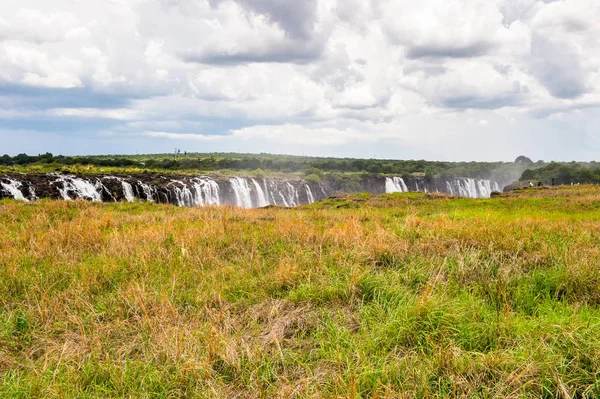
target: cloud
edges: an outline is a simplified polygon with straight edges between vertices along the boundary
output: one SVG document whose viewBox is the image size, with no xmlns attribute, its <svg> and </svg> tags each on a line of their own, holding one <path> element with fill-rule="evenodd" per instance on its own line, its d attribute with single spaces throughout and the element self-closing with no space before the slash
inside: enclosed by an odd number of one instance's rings
<svg viewBox="0 0 600 399">
<path fill-rule="evenodd" d="M 147 131 L 141 133 L 141 135 L 156 138 L 165 138 L 175 140 L 183 140 L 206 141 L 220 141 L 225 138 L 221 136 L 211 135 L 206 135 L 194 133 L 179 133 L 165 132 Z"/>
<path fill-rule="evenodd" d="M 277 23 L 291 38 L 309 39 L 313 35 L 317 17 L 317 8 L 318 4 L 316 0 L 304 0 L 300 2 L 293 2 L 277 0 L 233 0 L 246 10 L 265 16 L 272 22 Z M 229 0 L 211 0 L 211 4 L 217 5 Z"/>
<path fill-rule="evenodd" d="M 208 48 L 198 50 L 182 51 L 178 53 L 184 61 L 204 64 L 223 65 L 223 66 L 265 62 L 276 63 L 296 63 L 301 64 L 308 63 L 318 58 L 322 51 L 322 44 L 317 42 L 303 42 L 281 39 L 283 40 L 272 40 L 261 43 L 249 44 L 240 48 L 234 45 L 224 48 L 216 44 Z"/>
<path fill-rule="evenodd" d="M 534 74 L 553 96 L 559 98 L 575 98 L 584 94 L 586 90 L 583 71 L 579 59 L 579 55 L 574 51 L 565 43 L 553 42 L 544 37 L 534 34 L 532 46 L 532 70 Z"/>
<path fill-rule="evenodd" d="M 177 8 L 177 18 L 183 22 L 181 30 L 191 37 L 202 37 L 201 41 L 190 41 L 185 47 L 174 43 L 177 48 L 176 53 L 186 62 L 214 65 L 238 65 L 248 63 L 291 63 L 304 64 L 318 59 L 324 49 L 330 30 L 326 23 L 320 19 L 317 0 L 310 0 L 299 2 L 287 2 L 271 0 L 210 0 L 210 7 L 192 15 L 183 15 L 187 9 Z"/>
<path fill-rule="evenodd" d="M 448 58 L 469 58 L 482 56 L 497 51 L 506 45 L 517 46 L 522 44 L 523 31 L 509 27 L 502 24 L 503 18 L 497 6 L 492 1 L 470 0 L 424 0 L 417 5 L 407 0 L 399 1 L 388 1 L 384 7 L 383 27 L 389 39 L 393 43 L 404 46 L 406 50 L 406 57 L 410 59 L 447 57 Z"/>
<path fill-rule="evenodd" d="M 166 138 L 174 140 L 219 141 L 236 140 L 240 142 L 257 140 L 284 144 L 318 146 L 331 146 L 344 145 L 353 142 L 374 142 L 380 140 L 393 140 L 398 139 L 393 135 L 386 132 L 379 132 L 375 133 L 360 131 L 354 129 L 318 126 L 312 127 L 292 124 L 276 125 L 258 125 L 232 130 L 224 135 L 207 135 L 199 133 L 179 133 L 151 131 L 142 132 L 142 135 L 155 138 Z"/>
<path fill-rule="evenodd" d="M 178 141 L 202 149 L 221 150 L 294 151 L 306 147 L 313 153 L 334 154 L 447 157 L 446 148 L 466 158 L 470 150 L 487 157 L 511 152 L 509 145 L 488 149 L 483 141 L 522 136 L 539 140 L 544 131 L 553 131 L 556 147 L 574 131 L 582 138 L 596 131 L 600 94 L 600 4 L 595 0 L 536 1 L 532 0 L 310 0 L 298 2 L 275 0 L 163 0 L 84 2 L 69 0 L 4 0 L 0 5 L 0 113 L 8 148 L 26 152 L 28 136 L 36 140 L 45 132 L 79 138 L 64 143 L 78 150 L 112 152 L 110 148 L 157 151 Z"/>
<path fill-rule="evenodd" d="M 483 55 L 494 49 L 495 44 L 484 40 L 467 43 L 437 43 L 417 44 L 409 48 L 406 54 L 409 59 L 415 59 L 429 57 L 469 58 Z"/>
</svg>

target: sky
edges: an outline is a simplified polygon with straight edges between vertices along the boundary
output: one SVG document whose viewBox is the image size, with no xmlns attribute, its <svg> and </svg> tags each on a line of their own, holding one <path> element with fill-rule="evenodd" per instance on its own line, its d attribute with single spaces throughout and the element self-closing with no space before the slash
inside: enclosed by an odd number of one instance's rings
<svg viewBox="0 0 600 399">
<path fill-rule="evenodd" d="M 132 0 L 1 0 L 0 5 L 0 155 L 51 153 L 67 155 L 161 153 L 175 151 L 277 153 L 304 155 L 402 159 L 510 161 L 522 154 L 536 160 L 600 160 L 600 0 Z"/>
</svg>

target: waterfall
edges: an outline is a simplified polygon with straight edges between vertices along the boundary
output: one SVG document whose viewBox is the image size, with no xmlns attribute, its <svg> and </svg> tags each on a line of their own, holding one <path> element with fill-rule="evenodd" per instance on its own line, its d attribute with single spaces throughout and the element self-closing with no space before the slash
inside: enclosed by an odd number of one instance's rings
<svg viewBox="0 0 600 399">
<path fill-rule="evenodd" d="M 422 179 L 420 181 L 419 179 L 415 179 L 415 184 L 417 193 L 418 192 L 425 192 L 425 193 L 429 192 L 428 187 L 428 182 Z"/>
<path fill-rule="evenodd" d="M 269 201 L 261 187 L 257 182 L 255 179 L 251 179 L 255 187 L 257 193 L 258 201 L 258 207 L 264 207 L 269 205 Z"/>
<path fill-rule="evenodd" d="M 270 189 L 270 186 L 272 182 L 270 180 L 264 179 L 263 181 L 264 187 L 264 191 L 266 194 L 267 198 L 271 204 L 276 205 L 277 205 L 277 201 L 276 200 L 274 191 Z M 267 182 L 270 182 L 268 186 Z"/>
<path fill-rule="evenodd" d="M 488 198 L 491 196 L 491 192 L 493 191 L 492 187 L 492 183 L 488 180 L 478 180 L 479 196 L 483 198 Z"/>
<path fill-rule="evenodd" d="M 409 191 L 403 179 L 399 177 L 394 177 L 392 178 L 386 178 L 385 183 L 385 193 L 407 192 Z"/>
<path fill-rule="evenodd" d="M 192 184 L 195 190 L 194 205 L 198 206 L 205 205 L 220 205 L 221 201 L 220 202 L 219 188 L 218 184 L 213 180 L 206 177 L 192 179 Z"/>
<path fill-rule="evenodd" d="M 113 202 L 117 202 L 117 200 L 111 192 L 106 188 L 99 178 L 94 185 L 95 188 L 102 198 L 102 193 L 105 193 Z"/>
<path fill-rule="evenodd" d="M 0 177 L 0 195 L 26 201 L 37 199 L 35 192 L 36 188 L 43 196 L 54 197 L 58 194 L 64 200 L 82 199 L 94 201 L 127 201 L 146 200 L 151 202 L 170 203 L 180 206 L 202 206 L 228 204 L 244 208 L 263 207 L 271 204 L 280 206 L 291 207 L 317 202 L 317 198 L 322 198 L 341 193 L 326 184 L 315 184 L 291 180 L 230 177 L 228 186 L 208 176 L 190 177 L 180 177 L 178 181 L 165 176 L 125 177 L 111 176 L 79 176 L 50 173 L 34 179 L 37 187 L 29 182 L 22 182 L 20 178 L 5 176 Z M 502 191 L 497 181 L 487 179 L 435 177 L 427 180 L 420 177 L 412 177 L 405 179 L 398 177 L 386 177 L 375 181 L 367 180 L 362 188 L 377 193 L 384 190 L 389 193 L 414 191 L 427 192 L 436 191 L 467 198 L 490 198 L 492 191 Z M 47 191 L 48 184 L 52 188 L 53 194 Z M 113 190 L 119 194 L 113 196 Z"/>
<path fill-rule="evenodd" d="M 492 191 L 500 191 L 499 183 L 486 179 L 462 178 L 437 178 L 430 182 L 415 179 L 414 182 L 416 191 L 422 192 L 439 191 L 452 195 L 469 198 L 490 198 Z M 407 186 L 403 179 L 399 177 L 389 177 L 385 179 L 385 193 L 404 192 L 408 191 Z"/>
<path fill-rule="evenodd" d="M 286 189 L 288 198 L 288 202 L 290 207 L 298 206 L 299 204 L 299 197 L 298 192 L 294 186 L 288 182 L 286 182 Z"/>
<path fill-rule="evenodd" d="M 290 207 L 290 206 L 285 197 L 281 191 L 278 192 L 278 193 L 281 198 L 283 203 L 285 207 Z"/>
<path fill-rule="evenodd" d="M 121 182 L 124 194 L 125 199 L 129 202 L 134 202 L 135 200 L 135 196 L 133 190 L 133 186 L 129 183 L 124 180 L 121 180 Z"/>
<path fill-rule="evenodd" d="M 68 193 L 73 193 L 76 198 L 90 200 L 101 203 L 102 199 L 101 191 L 104 186 L 98 180 L 96 184 L 93 184 L 88 181 L 72 176 L 66 176 L 58 175 L 56 180 L 50 184 L 56 185 L 61 182 L 62 186 L 56 187 L 64 200 L 73 200 Z"/>
<path fill-rule="evenodd" d="M 231 186 L 235 194 L 236 201 L 236 205 L 240 207 L 248 208 L 252 208 L 252 200 L 251 196 L 250 189 L 246 180 L 238 177 L 235 177 L 230 179 Z"/>
<path fill-rule="evenodd" d="M 150 185 L 146 184 L 141 181 L 138 182 L 142 189 L 147 201 L 150 202 L 154 202 L 154 195 L 153 195 L 156 190 L 152 187 Z"/>
<path fill-rule="evenodd" d="M 271 203 L 277 205 L 288 207 L 294 206 L 299 203 L 298 198 L 298 193 L 295 187 L 287 181 L 278 183 L 274 180 L 270 179 L 265 179 L 266 196 L 269 198 Z"/>
<path fill-rule="evenodd" d="M 195 206 L 196 204 L 194 197 L 191 191 L 188 187 L 186 183 L 178 180 L 171 180 L 171 183 L 168 185 L 173 187 L 173 195 L 175 199 L 178 206 L 189 206 L 187 207 Z"/>
<path fill-rule="evenodd" d="M 478 183 L 479 182 L 474 179 L 468 179 L 469 183 L 470 197 L 473 198 L 478 198 L 486 196 L 487 195 L 479 195 L 483 193 L 478 192 Z M 488 198 L 489 196 L 489 191 L 487 196 Z"/>
<path fill-rule="evenodd" d="M 457 180 L 459 196 L 464 197 L 470 197 L 469 189 L 468 187 L 468 183 L 464 180 L 466 179 L 459 179 Z"/>
<path fill-rule="evenodd" d="M 315 200 L 309 185 L 307 184 L 305 184 L 306 191 L 307 195 L 308 203 L 311 204 L 315 202 Z"/>
<path fill-rule="evenodd" d="M 17 200 L 21 200 L 27 202 L 29 201 L 23 194 L 20 189 L 21 186 L 22 188 L 22 183 L 18 181 L 10 179 L 5 179 L 9 182 L 8 183 L 0 182 L 1 187 L 10 194 L 13 198 Z"/>
<path fill-rule="evenodd" d="M 461 197 L 474 198 L 490 198 L 492 191 L 500 191 L 499 184 L 494 181 L 486 179 L 458 178 L 452 181 L 446 180 L 446 192 L 453 195 L 457 195 Z"/>
</svg>

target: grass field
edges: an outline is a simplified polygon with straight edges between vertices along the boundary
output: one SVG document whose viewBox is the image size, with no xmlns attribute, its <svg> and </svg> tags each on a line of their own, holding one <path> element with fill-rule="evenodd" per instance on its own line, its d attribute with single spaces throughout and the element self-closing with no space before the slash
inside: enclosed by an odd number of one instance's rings
<svg viewBox="0 0 600 399">
<path fill-rule="evenodd" d="M 569 398 L 600 397 L 600 189 L 591 185 L 550 189 L 529 189 L 486 200 L 459 199 L 414 193 L 377 196 L 351 195 L 296 209 L 179 208 L 145 203 L 103 204 L 44 200 L 32 203 L 0 201 L 0 398 L 131 397 L 164 398 L 193 397 L 220 398 L 376 398 L 421 397 Z"/>
</svg>

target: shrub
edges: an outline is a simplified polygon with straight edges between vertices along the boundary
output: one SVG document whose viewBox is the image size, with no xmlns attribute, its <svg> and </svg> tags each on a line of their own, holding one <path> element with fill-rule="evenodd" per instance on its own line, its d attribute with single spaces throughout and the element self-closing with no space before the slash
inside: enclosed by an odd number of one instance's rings
<svg viewBox="0 0 600 399">
<path fill-rule="evenodd" d="M 314 183 L 320 183 L 322 180 L 323 179 L 319 176 L 315 174 L 310 174 L 305 177 L 305 179 L 308 181 Z"/>
<path fill-rule="evenodd" d="M 258 168 L 252 172 L 253 176 L 257 178 L 264 178 L 268 175 L 262 169 Z"/>
<path fill-rule="evenodd" d="M 324 175 L 324 173 L 323 171 L 319 169 L 314 167 L 310 167 L 305 170 L 305 175 L 307 178 L 308 180 L 308 176 L 313 175 L 317 176 L 320 179 L 322 179 Z"/>
</svg>

